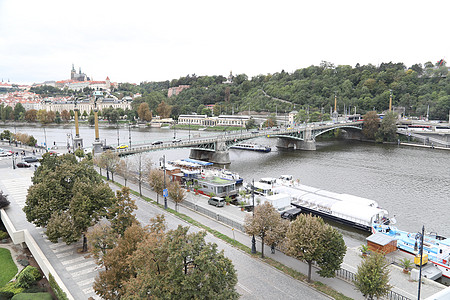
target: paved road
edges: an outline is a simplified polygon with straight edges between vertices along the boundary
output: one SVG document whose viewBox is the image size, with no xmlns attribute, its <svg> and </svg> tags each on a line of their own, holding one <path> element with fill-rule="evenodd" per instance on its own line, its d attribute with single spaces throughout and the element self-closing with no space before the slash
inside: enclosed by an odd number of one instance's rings
<svg viewBox="0 0 450 300">
<path fill-rule="evenodd" d="M 70 245 L 63 243 L 54 244 L 47 240 L 43 228 L 38 228 L 27 222 L 22 209 L 24 205 L 28 188 L 31 184 L 31 178 L 34 168 L 28 169 L 18 169 L 12 170 L 11 158 L 0 158 L 0 189 L 8 193 L 11 205 L 6 209 L 17 230 L 27 228 L 73 295 L 75 299 L 86 299 L 90 297 L 99 298 L 93 293 L 92 284 L 99 271 L 92 258 L 88 255 L 77 253 L 81 246 L 81 242 Z M 218 238 L 208 234 L 206 240 L 217 244 L 219 249 L 225 250 L 225 255 L 233 261 L 238 275 L 237 291 L 242 295 L 241 299 L 302 299 L 306 298 L 315 299 L 330 299 L 329 297 L 320 293 L 301 282 L 294 279 L 237 249 L 233 248 Z M 180 224 L 184 226 L 190 226 L 192 231 L 198 231 L 199 229 L 167 213 L 163 210 L 140 199 L 136 199 L 139 208 L 136 212 L 137 217 L 143 224 L 147 224 L 149 219 L 164 212 L 169 228 L 175 228 Z"/>
</svg>

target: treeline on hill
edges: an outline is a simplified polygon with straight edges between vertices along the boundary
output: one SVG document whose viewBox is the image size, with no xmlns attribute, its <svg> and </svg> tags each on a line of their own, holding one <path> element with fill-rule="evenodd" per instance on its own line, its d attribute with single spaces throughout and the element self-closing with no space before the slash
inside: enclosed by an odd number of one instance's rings
<svg viewBox="0 0 450 300">
<path fill-rule="evenodd" d="M 214 114 L 228 114 L 249 111 L 258 111 L 281 112 L 308 108 L 310 112 L 319 111 L 329 112 L 334 105 L 335 93 L 337 96 L 339 113 L 344 113 L 344 106 L 361 114 L 374 110 L 380 112 L 388 109 L 391 90 L 393 97 L 393 106 L 405 108 L 405 115 L 418 116 L 425 116 L 429 106 L 429 118 L 447 120 L 450 107 L 450 87 L 447 67 L 445 62 L 416 64 L 408 68 L 402 63 L 383 63 L 379 66 L 358 64 L 354 67 L 346 65 L 335 66 L 331 63 L 323 61 L 320 65 L 299 69 L 292 73 L 282 71 L 277 73 L 257 76 L 250 79 L 244 73 L 234 76 L 231 84 L 227 84 L 225 76 L 206 76 L 188 75 L 171 81 L 155 82 L 144 82 L 138 85 L 123 83 L 112 93 L 120 98 L 138 93 L 143 97 L 136 98 L 131 105 L 136 112 L 141 103 L 146 102 L 153 113 L 162 101 L 172 106 L 171 116 L 176 118 L 181 114 L 189 114 L 193 113 L 206 114 L 210 113 L 205 105 L 214 104 Z M 167 97 L 168 88 L 180 85 L 190 85 L 190 87 L 171 97 Z"/>
</svg>

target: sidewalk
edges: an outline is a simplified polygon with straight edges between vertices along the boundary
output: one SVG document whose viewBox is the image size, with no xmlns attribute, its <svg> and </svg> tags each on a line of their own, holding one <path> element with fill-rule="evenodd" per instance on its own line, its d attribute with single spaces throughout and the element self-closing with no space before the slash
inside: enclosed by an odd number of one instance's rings
<svg viewBox="0 0 450 300">
<path fill-rule="evenodd" d="M 207 226 L 238 241 L 243 244 L 251 248 L 251 237 L 244 233 L 207 216 L 187 208 L 182 202 L 178 207 L 178 211 Z M 393 291 L 414 300 L 417 296 L 418 283 L 410 281 L 408 275 L 403 273 L 401 268 L 394 265 L 390 265 L 390 283 L 394 286 Z M 198 205 L 242 223 L 244 219 L 245 215 L 250 213 L 242 212 L 238 207 L 232 206 L 226 206 L 222 208 L 213 207 L 207 204 L 207 197 L 200 195 L 195 195 L 191 193 L 187 193 L 186 201 L 190 201 Z M 338 278 L 322 278 L 313 270 L 312 279 L 321 282 L 345 295 L 354 299 L 364 299 L 361 293 L 354 288 L 353 284 Z M 286 255 L 278 251 L 274 254 L 271 254 L 270 247 L 265 246 L 264 250 L 265 256 L 269 257 L 291 268 L 306 275 L 308 268 L 307 264 Z M 355 273 L 362 259 L 358 247 L 352 247 L 347 249 L 342 268 Z M 429 297 L 445 288 L 443 285 L 427 279 L 423 279 L 421 294 L 423 298 Z M 144 183 L 142 186 L 142 191 L 143 195 L 156 201 L 156 193 L 149 189 L 148 185 Z M 127 179 L 127 186 L 136 191 L 139 190 L 138 185 Z M 115 173 L 114 180 L 123 185 L 125 181 Z M 168 204 L 170 208 L 175 208 L 175 204 L 168 197 Z M 261 251 L 261 242 L 257 239 L 256 247 L 259 252 Z M 164 199 L 160 195 L 158 203 L 163 204 Z"/>
</svg>

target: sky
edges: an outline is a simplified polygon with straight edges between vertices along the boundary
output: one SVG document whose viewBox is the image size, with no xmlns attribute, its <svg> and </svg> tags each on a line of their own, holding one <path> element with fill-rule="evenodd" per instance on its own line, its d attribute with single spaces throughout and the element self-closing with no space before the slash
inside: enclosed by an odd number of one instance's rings
<svg viewBox="0 0 450 300">
<path fill-rule="evenodd" d="M 170 0 L 124 1 L 84 0 L 68 1 L 0 0 L 0 77 L 13 83 L 30 84 L 53 80 L 70 79 L 72 64 L 94 80 L 104 80 L 108 75 L 112 82 L 126 82 L 161 81 L 175 79 L 189 74 L 228 76 L 231 70 L 234 75 L 244 73 L 250 77 L 257 75 L 284 71 L 290 72 L 326 61 L 339 65 L 373 64 L 378 65 L 383 62 L 402 62 L 407 66 L 442 59 L 449 60 L 450 40 L 448 34 L 450 1 L 382 0 L 375 1 L 319 0 L 270 0 L 226 0 L 192 1 Z"/>
</svg>

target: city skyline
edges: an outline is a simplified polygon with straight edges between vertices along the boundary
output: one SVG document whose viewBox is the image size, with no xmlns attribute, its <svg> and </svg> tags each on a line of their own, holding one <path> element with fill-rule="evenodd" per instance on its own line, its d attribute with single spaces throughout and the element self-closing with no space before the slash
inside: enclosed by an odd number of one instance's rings
<svg viewBox="0 0 450 300">
<path fill-rule="evenodd" d="M 377 1 L 376 6 L 356 1 L 335 2 L 327 0 L 314 2 L 284 1 L 275 3 L 267 1 L 188 2 L 176 1 L 166 2 L 80 1 L 64 5 L 52 0 L 43 2 L 0 0 L 0 76 L 5 82 L 9 79 L 11 83 L 30 84 L 53 80 L 69 79 L 72 64 L 81 68 L 84 73 L 93 80 L 104 80 L 108 76 L 115 82 L 135 82 L 172 80 L 189 74 L 210 75 L 246 74 L 250 77 L 260 74 L 274 73 L 283 70 L 290 72 L 326 61 L 339 65 L 373 64 L 377 65 L 383 62 L 401 62 L 408 66 L 429 61 L 434 63 L 440 59 L 446 60 L 450 42 L 442 33 L 447 21 L 435 14 L 448 12 L 450 4 L 444 1 L 429 2 L 413 1 Z"/>
</svg>

